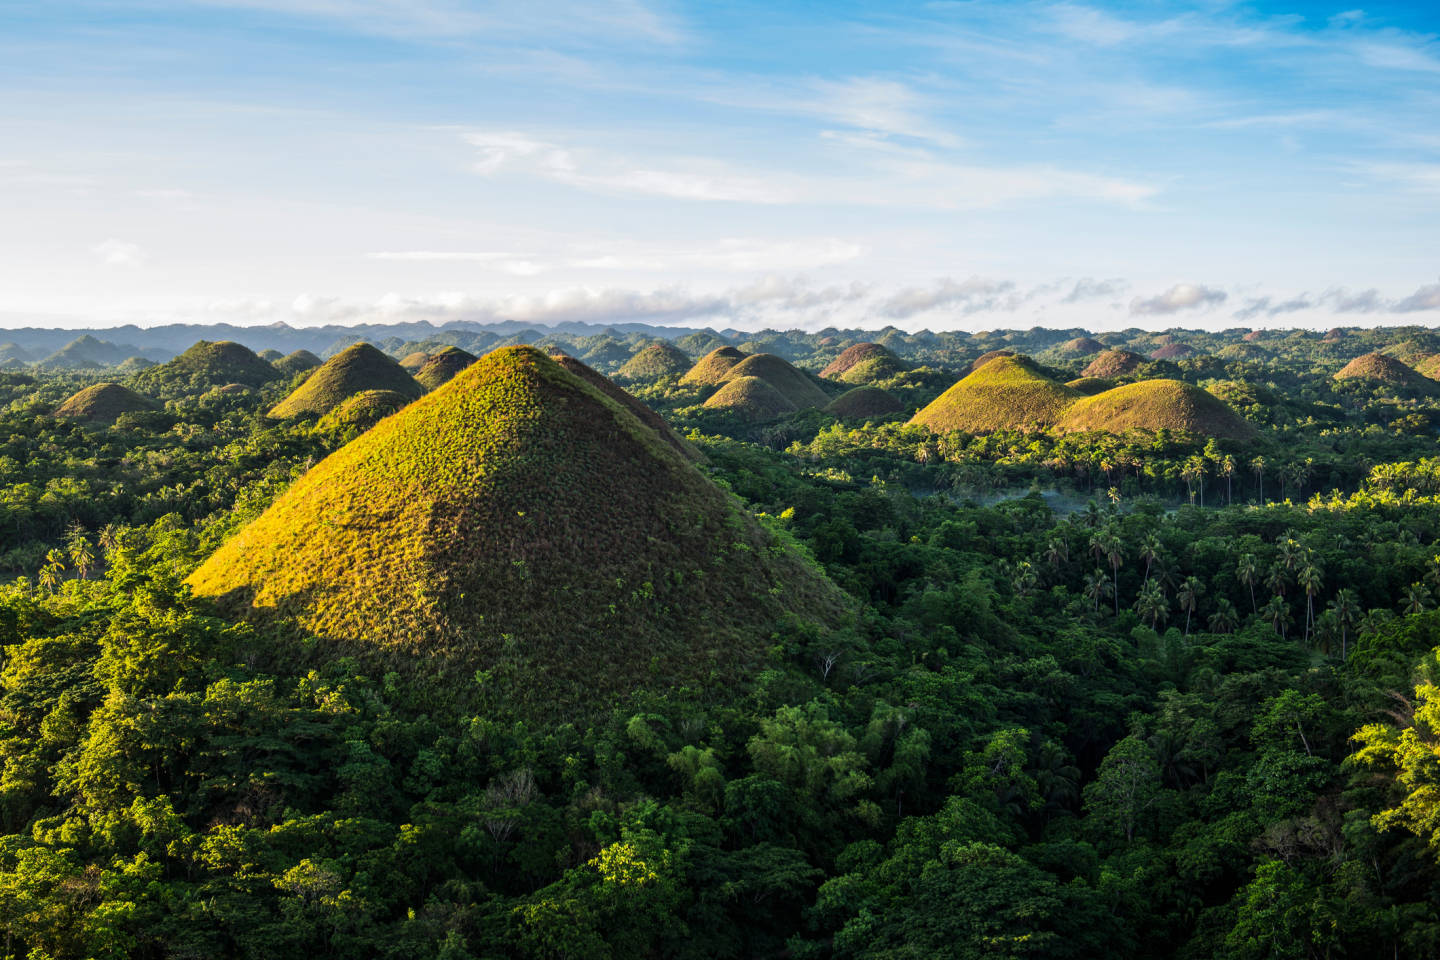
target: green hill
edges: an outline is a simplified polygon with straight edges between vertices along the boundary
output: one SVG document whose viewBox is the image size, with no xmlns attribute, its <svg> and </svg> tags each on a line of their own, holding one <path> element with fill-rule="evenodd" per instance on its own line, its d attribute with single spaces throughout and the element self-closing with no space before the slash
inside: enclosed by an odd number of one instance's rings
<svg viewBox="0 0 1440 960">
<path fill-rule="evenodd" d="M 733 347 L 726 346 L 714 349 L 697 361 L 681 379 L 681 384 L 702 385 L 716 385 L 721 384 L 731 369 L 746 358 L 745 354 Z"/>
<path fill-rule="evenodd" d="M 1358 380 L 1369 381 L 1397 389 L 1418 393 L 1431 393 L 1436 390 L 1433 382 L 1399 360 L 1384 354 L 1376 352 L 1363 355 L 1352 360 L 1333 375 L 1335 381 Z"/>
<path fill-rule="evenodd" d="M 1157 379 L 1128 384 L 1079 400 L 1067 411 L 1056 427 L 1062 432 L 1101 431 L 1120 433 L 1134 429 L 1153 431 L 1164 429 L 1232 439 L 1245 439 L 1254 435 L 1255 429 L 1219 399 L 1197 386 L 1177 380 Z"/>
<path fill-rule="evenodd" d="M 320 357 L 308 350 L 299 349 L 272 362 L 275 369 L 285 376 L 291 377 L 301 372 L 317 368 L 323 364 Z"/>
<path fill-rule="evenodd" d="M 1137 370 L 1147 362 L 1145 357 L 1133 352 L 1121 349 L 1111 349 L 1099 354 L 1082 372 L 1083 377 L 1111 378 L 1129 375 Z"/>
<path fill-rule="evenodd" d="M 835 416 L 844 419 L 869 419 L 887 416 L 898 412 L 904 408 L 899 400 L 883 389 L 871 386 L 861 386 L 850 390 L 831 401 L 824 409 Z"/>
<path fill-rule="evenodd" d="M 616 376 L 623 380 L 647 383 L 652 383 L 666 378 L 683 376 L 691 367 L 692 363 L 688 355 L 668 341 L 658 341 L 640 350 L 621 366 Z"/>
<path fill-rule="evenodd" d="M 117 373 L 130 374 L 145 370 L 158 365 L 156 362 L 144 357 L 138 356 L 130 356 L 117 365 L 116 370 Z"/>
<path fill-rule="evenodd" d="M 112 423 L 123 413 L 154 410 L 158 408 L 158 404 L 120 384 L 107 382 L 91 385 L 71 396 L 55 410 L 54 416 L 60 418 Z"/>
<path fill-rule="evenodd" d="M 428 680 L 436 701 L 487 698 L 526 714 L 574 719 L 640 687 L 719 688 L 750 676 L 765 662 L 775 624 L 790 615 L 835 623 L 849 604 L 816 567 L 758 525 L 732 496 L 720 490 L 620 404 L 533 348 L 495 350 L 443 386 L 380 423 L 318 464 L 190 575 L 193 590 L 260 620 L 293 619 L 324 655 L 346 655 Z"/>
<path fill-rule="evenodd" d="M 1228 344 L 1220 349 L 1215 355 L 1224 360 L 1231 361 L 1259 361 L 1267 359 L 1270 355 L 1269 351 L 1252 343 L 1241 342 Z"/>
<path fill-rule="evenodd" d="M 201 340 L 174 359 L 142 371 L 134 376 L 133 383 L 138 390 L 162 396 L 177 396 L 203 393 L 215 387 L 235 382 L 255 387 L 281 377 L 281 373 L 245 346 L 231 341 L 207 341 Z"/>
<path fill-rule="evenodd" d="M 729 381 L 707 400 L 704 406 L 710 409 L 728 410 L 747 420 L 754 421 L 770 420 L 794 412 L 798 409 L 789 399 L 774 386 L 760 377 L 748 376 Z"/>
<path fill-rule="evenodd" d="M 389 390 L 413 399 L 418 397 L 423 391 L 419 383 L 387 355 L 368 343 L 357 343 L 330 358 L 288 396 L 269 411 L 269 416 L 278 419 L 307 415 L 324 415 L 349 398 L 366 390 Z"/>
<path fill-rule="evenodd" d="M 470 353 L 457 347 L 447 346 L 431 355 L 424 365 L 414 374 L 414 378 L 426 390 L 433 390 L 447 382 L 460 372 L 478 359 Z"/>
<path fill-rule="evenodd" d="M 1066 382 L 1066 386 L 1086 396 L 1092 396 L 1113 388 L 1115 385 L 1112 381 L 1101 378 L 1091 377 L 1082 377 Z"/>
<path fill-rule="evenodd" d="M 415 351 L 406 355 L 398 361 L 400 366 L 413 374 L 419 371 L 430 358 L 431 354 L 424 351 Z"/>
<path fill-rule="evenodd" d="M 747 357 L 732 367 L 724 376 L 725 382 L 746 377 L 758 377 L 766 381 L 798 409 L 823 406 L 831 399 L 809 376 L 782 358 L 771 354 L 757 354 Z"/>
<path fill-rule="evenodd" d="M 341 430 L 353 427 L 363 432 L 385 417 L 399 410 L 411 402 L 411 398 L 392 390 L 366 390 L 349 397 L 323 417 L 317 425 L 320 429 Z"/>
<path fill-rule="evenodd" d="M 33 358 L 29 352 L 17 344 L 12 342 L 0 343 L 0 369 L 20 369 L 27 365 Z"/>
<path fill-rule="evenodd" d="M 116 366 L 129 357 L 133 349 L 127 349 L 86 334 L 72 341 L 40 361 L 40 367 L 52 370 L 71 370 L 94 369 Z"/>
<path fill-rule="evenodd" d="M 907 370 L 908 366 L 887 348 L 877 343 L 867 342 L 853 345 L 845 350 L 820 372 L 820 377 L 852 384 L 863 384 L 888 379 Z"/>
<path fill-rule="evenodd" d="M 1056 423 L 1069 405 L 1081 397 L 1080 393 L 1039 373 L 1028 359 L 1001 355 L 958 382 L 912 418 L 911 423 L 924 426 L 937 433 L 961 430 L 970 433 L 986 433 L 1001 429 L 1030 429 L 1048 427 Z"/>
</svg>

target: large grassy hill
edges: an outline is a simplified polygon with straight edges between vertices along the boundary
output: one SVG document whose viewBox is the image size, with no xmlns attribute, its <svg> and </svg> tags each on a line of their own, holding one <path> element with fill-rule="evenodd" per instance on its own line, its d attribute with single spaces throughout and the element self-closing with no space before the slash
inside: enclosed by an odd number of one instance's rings
<svg viewBox="0 0 1440 960">
<path fill-rule="evenodd" d="M 473 354 L 454 346 L 447 346 L 434 353 L 414 375 L 414 379 L 426 390 L 433 390 L 442 385 L 478 359 Z"/>
<path fill-rule="evenodd" d="M 731 367 L 724 377 L 725 381 L 737 380 L 744 377 L 757 377 L 765 381 L 777 390 L 798 409 L 824 406 L 831 399 L 809 376 L 781 357 L 771 354 L 757 354 L 748 357 Z"/>
<path fill-rule="evenodd" d="M 1406 391 L 1418 393 L 1434 393 L 1436 387 L 1435 383 L 1398 359 L 1382 353 L 1375 352 L 1356 357 L 1333 375 L 1336 381 L 1356 380 L 1367 381 Z"/>
<path fill-rule="evenodd" d="M 368 343 L 357 343 L 330 358 L 288 396 L 269 411 L 271 418 L 283 419 L 307 415 L 324 415 L 351 397 L 364 391 L 375 390 L 391 391 L 412 399 L 420 396 L 424 389 L 396 361 Z"/>
<path fill-rule="evenodd" d="M 1222 401 L 1198 386 L 1177 380 L 1157 379 L 1125 385 L 1079 400 L 1068 409 L 1057 425 L 1060 431 L 1105 431 L 1119 433 L 1132 429 L 1181 431 L 1201 435 L 1244 440 L 1254 435 L 1255 429 Z"/>
<path fill-rule="evenodd" d="M 915 415 L 910 422 L 927 427 L 938 434 L 958 430 L 973 433 L 984 433 L 1002 429 L 1025 429 L 1049 427 L 1058 421 L 1067 407 L 1082 396 L 1079 392 L 1041 374 L 1028 359 L 1011 356 L 998 356 L 964 378 Z"/>
<path fill-rule="evenodd" d="M 59 418 L 76 419 L 98 422 L 114 422 L 122 413 L 147 411 L 157 409 L 158 404 L 118 383 L 98 383 L 83 389 L 70 397 L 56 409 L 54 415 Z"/>
<path fill-rule="evenodd" d="M 232 341 L 202 341 L 196 343 L 179 356 L 165 363 L 143 370 L 134 376 L 132 384 L 139 392 L 169 397 L 203 393 L 215 387 L 237 382 L 253 388 L 282 377 L 281 372 L 243 345 Z"/>
<path fill-rule="evenodd" d="M 688 370 L 681 379 L 681 383 L 693 385 L 717 385 L 723 382 L 731 369 L 746 358 L 745 354 L 733 347 L 726 346 L 716 348 L 705 355 Z"/>
<path fill-rule="evenodd" d="M 831 401 L 825 408 L 825 411 L 843 419 L 867 419 L 883 417 L 898 412 L 902 409 L 902 403 L 891 394 L 880 388 L 872 386 L 861 386 L 852 389 Z"/>
<path fill-rule="evenodd" d="M 1132 374 L 1147 362 L 1146 358 L 1136 353 L 1121 349 L 1111 349 L 1099 354 L 1082 371 L 1083 377 L 1110 378 Z"/>
<path fill-rule="evenodd" d="M 567 370 L 625 408 L 676 451 L 688 459 L 698 461 L 705 459 L 695 446 L 681 436 L 655 411 L 597 371 L 577 359 L 561 353 L 551 353 L 551 358 Z"/>
<path fill-rule="evenodd" d="M 820 372 L 821 377 L 851 384 L 866 384 L 890 378 L 910 368 L 890 350 L 879 343 L 866 342 L 853 345 L 845 350 Z"/>
<path fill-rule="evenodd" d="M 748 376 L 731 380 L 705 401 L 704 406 L 710 409 L 727 410 L 748 421 L 762 421 L 776 418 L 796 411 L 797 407 L 790 400 L 768 381 L 756 376 Z"/>
<path fill-rule="evenodd" d="M 670 377 L 682 377 L 690 368 L 692 363 L 688 355 L 668 341 L 658 341 L 640 350 L 627 360 L 619 369 L 616 376 L 624 380 L 649 383 Z"/>
<path fill-rule="evenodd" d="M 479 696 L 532 715 L 577 716 L 640 686 L 720 686 L 748 676 L 764 661 L 775 625 L 788 615 L 835 622 L 848 606 L 837 589 L 809 562 L 757 524 L 732 496 L 720 490 L 621 404 L 532 347 L 495 350 L 442 387 L 385 420 L 314 467 L 262 514 L 211 556 L 188 580 L 195 590 L 263 620 L 292 619 L 328 655 L 356 655 L 381 667 L 435 677 L 434 696 L 465 702 Z"/>
</svg>

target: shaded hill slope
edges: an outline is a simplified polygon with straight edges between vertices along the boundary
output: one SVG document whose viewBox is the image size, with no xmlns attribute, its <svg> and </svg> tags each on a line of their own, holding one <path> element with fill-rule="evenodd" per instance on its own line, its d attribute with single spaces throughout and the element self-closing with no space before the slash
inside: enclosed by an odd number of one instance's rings
<svg viewBox="0 0 1440 960">
<path fill-rule="evenodd" d="M 327 651 L 378 659 L 399 670 L 437 675 L 435 695 L 463 701 L 475 697 L 474 671 L 486 670 L 484 687 L 496 702 L 533 715 L 559 716 L 592 711 L 640 685 L 716 686 L 747 676 L 763 661 L 774 625 L 789 614 L 834 622 L 848 604 L 817 568 L 777 540 L 622 405 L 534 348 L 499 349 L 319 463 L 190 576 L 193 588 L 260 619 L 292 618 Z"/>
<path fill-rule="evenodd" d="M 324 415 L 352 396 L 368 390 L 388 390 L 412 399 L 419 397 L 423 391 L 419 383 L 390 357 L 368 343 L 357 343 L 333 356 L 317 369 L 298 387 L 269 411 L 269 416 L 279 419 L 308 415 Z"/>
<path fill-rule="evenodd" d="M 1086 431 L 1104 431 L 1118 433 L 1133 429 L 1156 431 L 1163 429 L 1231 439 L 1245 439 L 1255 435 L 1255 429 L 1221 400 L 1199 387 L 1182 381 L 1162 379 L 1143 381 L 1118 387 L 1080 400 L 1070 407 L 1056 427 L 1063 432 Z"/>
</svg>

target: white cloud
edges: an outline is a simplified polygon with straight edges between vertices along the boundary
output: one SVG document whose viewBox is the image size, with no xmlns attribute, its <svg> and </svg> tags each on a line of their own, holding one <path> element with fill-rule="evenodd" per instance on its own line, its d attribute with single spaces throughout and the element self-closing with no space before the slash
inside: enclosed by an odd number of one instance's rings
<svg viewBox="0 0 1440 960">
<path fill-rule="evenodd" d="M 1181 311 L 1212 306 L 1222 302 L 1227 298 L 1227 294 L 1221 290 L 1200 285 L 1188 284 L 1177 284 L 1160 294 L 1149 298 L 1133 298 L 1130 304 L 1130 313 L 1134 315 L 1149 316 L 1174 314 Z"/>
<path fill-rule="evenodd" d="M 1440 310 L 1440 282 L 1421 287 L 1411 294 L 1395 303 L 1393 309 L 1397 312 L 1403 313 L 1434 310 Z"/>
<path fill-rule="evenodd" d="M 1411 191 L 1423 193 L 1440 193 L 1440 164 L 1412 163 L 1373 163 L 1362 165 L 1360 169 L 1377 179 L 1397 184 Z"/>
<path fill-rule="evenodd" d="M 1108 298 L 1121 295 L 1130 285 L 1122 279 L 1116 278 L 1104 280 L 1097 280 L 1086 277 L 1076 281 L 1070 291 L 1060 302 L 1067 304 L 1071 304 L 1094 299 Z"/>
<path fill-rule="evenodd" d="M 865 252 L 863 245 L 838 238 L 813 238 L 782 240 L 747 238 L 726 238 L 708 246 L 689 248 L 583 243 L 580 249 L 564 254 L 523 253 L 495 251 L 387 251 L 367 254 L 370 259 L 398 262 L 434 263 L 439 262 L 473 263 L 517 276 L 530 276 L 561 270 L 656 272 L 686 269 L 749 272 L 802 270 L 855 260 Z"/>
<path fill-rule="evenodd" d="M 1016 289 L 1015 282 L 974 277 L 959 282 L 947 277 L 928 287 L 911 287 L 899 291 L 879 305 L 878 309 L 886 315 L 897 318 L 907 318 L 939 308 L 951 308 L 963 314 L 968 314 L 995 308 L 1002 298 Z"/>
<path fill-rule="evenodd" d="M 136 244 L 112 238 L 99 243 L 90 249 L 103 266 L 132 269 L 142 267 L 148 259 L 146 251 Z"/>
</svg>

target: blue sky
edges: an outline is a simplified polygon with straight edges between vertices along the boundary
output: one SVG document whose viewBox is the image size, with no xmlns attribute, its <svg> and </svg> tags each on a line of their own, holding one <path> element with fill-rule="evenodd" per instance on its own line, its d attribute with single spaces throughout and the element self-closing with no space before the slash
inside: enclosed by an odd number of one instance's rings
<svg viewBox="0 0 1440 960">
<path fill-rule="evenodd" d="M 1433 4 L 1197 3 L 676 3 L 641 0 L 489 3 L 437 0 L 49 0 L 0 4 L 0 324 L 158 322 L 171 320 L 316 323 L 376 319 L 632 320 L 724 326 L 898 325 L 911 328 L 1257 326 L 1440 322 L 1440 13 Z"/>
</svg>

